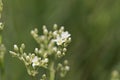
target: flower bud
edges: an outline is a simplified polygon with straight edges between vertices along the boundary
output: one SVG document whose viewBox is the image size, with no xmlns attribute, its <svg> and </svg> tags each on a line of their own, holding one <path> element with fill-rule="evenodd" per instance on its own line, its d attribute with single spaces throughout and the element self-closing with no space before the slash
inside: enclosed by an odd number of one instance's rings
<svg viewBox="0 0 120 80">
<path fill-rule="evenodd" d="M 23 57 L 26 57 L 28 55 L 25 53 L 23 53 Z"/>
<path fill-rule="evenodd" d="M 16 51 L 20 50 L 19 49 L 17 45 L 14 45 L 14 50 Z"/>
<path fill-rule="evenodd" d="M 68 41 L 69 42 L 71 42 L 71 38 L 69 36 Z"/>
<path fill-rule="evenodd" d="M 43 30 L 46 29 L 46 25 L 43 25 Z"/>
<path fill-rule="evenodd" d="M 36 47 L 34 52 L 37 53 L 35 54 L 39 53 L 38 47 L 37 49 Z"/>
<path fill-rule="evenodd" d="M 32 29 L 30 33 L 33 35 L 34 33 L 34 31 Z"/>
<path fill-rule="evenodd" d="M 31 54 L 32 58 L 36 57 L 35 56 L 35 54 Z"/>
<path fill-rule="evenodd" d="M 49 59 L 48 61 L 48 58 L 45 58 L 43 62 L 46 63 L 48 63 Z"/>
<path fill-rule="evenodd" d="M 42 77 L 43 79 L 40 80 L 46 80 L 46 74 L 43 74 Z"/>
<path fill-rule="evenodd" d="M 62 53 L 64 57 L 65 53 L 65 52 Z"/>
<path fill-rule="evenodd" d="M 67 65 L 68 64 L 68 60 L 64 60 L 64 64 Z"/>
<path fill-rule="evenodd" d="M 61 51 L 57 51 L 57 56 L 60 57 L 61 55 Z"/>
<path fill-rule="evenodd" d="M 23 53 L 24 53 L 23 48 L 20 47 L 20 54 Z"/>
<path fill-rule="evenodd" d="M 48 34 L 48 31 L 45 25 L 43 27 L 43 32 L 44 34 Z"/>
<path fill-rule="evenodd" d="M 63 52 L 66 52 L 68 50 L 65 48 L 63 48 Z"/>
<path fill-rule="evenodd" d="M 61 26 L 60 30 L 63 31 L 64 31 L 64 26 Z"/>
<path fill-rule="evenodd" d="M 40 35 L 40 40 L 43 41 L 45 40 L 45 36 L 43 34 L 41 37 Z"/>
<path fill-rule="evenodd" d="M 53 34 L 54 38 L 55 37 L 58 35 L 57 31 L 54 31 Z"/>
<path fill-rule="evenodd" d="M 25 44 L 23 42 L 21 45 L 22 50 L 23 49 L 25 49 Z"/>
<path fill-rule="evenodd" d="M 43 32 L 46 36 L 48 34 L 48 30 L 46 29 L 45 28 Z"/>
<path fill-rule="evenodd" d="M 30 59 L 30 57 L 28 56 L 26 56 L 26 60 L 29 61 Z"/>
<path fill-rule="evenodd" d="M 55 51 L 57 51 L 57 47 L 53 47 L 53 51 L 57 52 Z"/>
<path fill-rule="evenodd" d="M 3 30 L 4 26 L 2 22 L 0 22 L 0 30 Z"/>
<path fill-rule="evenodd" d="M 54 24 L 53 27 L 54 30 L 57 30 L 58 27 L 57 24 Z"/>
<path fill-rule="evenodd" d="M 36 27 L 34 30 L 35 33 L 38 33 L 38 29 Z"/>
<path fill-rule="evenodd" d="M 65 66 L 65 70 L 68 71 L 70 70 L 70 67 L 69 66 Z"/>
<path fill-rule="evenodd" d="M 61 69 L 62 65 L 61 63 L 60 63 L 58 63 L 58 67 L 60 67 Z"/>
<path fill-rule="evenodd" d="M 14 56 L 18 55 L 14 52 L 12 51 L 11 51 L 8 52 Z"/>
</svg>

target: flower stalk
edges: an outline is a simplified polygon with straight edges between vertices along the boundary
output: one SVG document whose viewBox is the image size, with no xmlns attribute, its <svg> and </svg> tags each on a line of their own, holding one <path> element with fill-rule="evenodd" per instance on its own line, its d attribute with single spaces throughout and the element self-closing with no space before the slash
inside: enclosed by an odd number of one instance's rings
<svg viewBox="0 0 120 80">
<path fill-rule="evenodd" d="M 50 74 L 50 80 L 55 80 L 55 71 L 54 66 L 54 62 L 51 62 L 50 67 L 50 71 L 49 76 Z"/>
<path fill-rule="evenodd" d="M 1 34 L 4 27 L 3 23 L 1 21 L 0 24 L 0 73 L 1 75 L 0 80 L 5 80 L 5 72 L 4 61 L 5 47 L 3 43 L 2 42 L 2 34 Z M 1 18 L 1 17 L 3 6 L 2 0 L 0 0 L 0 20 Z"/>
</svg>

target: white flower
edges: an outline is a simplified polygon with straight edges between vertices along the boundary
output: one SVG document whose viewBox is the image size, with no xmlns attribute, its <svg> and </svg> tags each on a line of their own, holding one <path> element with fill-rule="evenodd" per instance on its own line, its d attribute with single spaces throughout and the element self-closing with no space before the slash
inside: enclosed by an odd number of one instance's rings
<svg viewBox="0 0 120 80">
<path fill-rule="evenodd" d="M 35 56 L 32 60 L 32 66 L 34 67 L 39 65 L 39 60 L 37 56 Z"/>
<path fill-rule="evenodd" d="M 62 32 L 60 36 L 59 34 L 56 39 L 53 40 L 58 44 L 56 45 L 62 45 L 62 43 L 66 42 L 67 38 L 71 36 L 70 35 L 66 30 L 66 32 Z"/>
<path fill-rule="evenodd" d="M 61 33 L 61 37 L 64 41 L 65 40 L 69 37 L 70 37 L 70 33 L 69 35 L 68 31 L 64 32 Z"/>
<path fill-rule="evenodd" d="M 57 38 L 53 40 L 58 44 L 56 45 L 62 45 L 63 41 L 64 42 L 60 36 L 57 36 Z"/>
</svg>

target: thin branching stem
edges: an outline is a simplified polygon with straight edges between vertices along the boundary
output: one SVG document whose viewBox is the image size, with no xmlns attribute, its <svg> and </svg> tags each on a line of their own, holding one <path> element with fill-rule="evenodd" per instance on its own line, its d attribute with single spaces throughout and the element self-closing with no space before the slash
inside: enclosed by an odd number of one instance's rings
<svg viewBox="0 0 120 80">
<path fill-rule="evenodd" d="M 54 66 L 54 62 L 51 62 L 50 67 L 50 80 L 55 80 L 55 71 Z"/>
</svg>

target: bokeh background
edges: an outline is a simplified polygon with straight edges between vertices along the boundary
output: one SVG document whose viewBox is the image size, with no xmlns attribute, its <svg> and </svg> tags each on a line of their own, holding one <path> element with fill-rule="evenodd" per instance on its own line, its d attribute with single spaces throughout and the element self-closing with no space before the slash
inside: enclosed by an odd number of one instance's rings
<svg viewBox="0 0 120 80">
<path fill-rule="evenodd" d="M 71 69 L 67 76 L 63 79 L 61 80 L 110 80 L 112 71 L 115 70 L 119 71 L 120 69 L 120 0 L 3 0 L 4 5 L 4 9 L 2 15 L 2 19 L 5 25 L 4 32 L 3 30 L 3 35 L 4 43 L 7 49 L 7 51 L 5 55 L 5 64 L 7 80 L 32 80 L 30 76 L 28 75 L 25 67 L 23 63 L 17 59 L 12 57 L 9 53 L 8 51 L 13 49 L 13 45 L 16 44 L 20 45 L 21 43 L 25 43 L 26 45 L 26 51 L 29 52 L 33 52 L 34 48 L 38 46 L 30 34 L 30 31 L 36 27 L 38 28 L 40 33 L 41 33 L 42 29 L 42 25 L 47 25 L 48 29 L 52 29 L 53 24 L 57 24 L 60 26 L 65 26 L 66 31 L 67 30 L 71 33 L 72 37 L 72 42 L 69 47 L 67 56 L 66 57 L 69 61 L 71 68 Z"/>
</svg>

